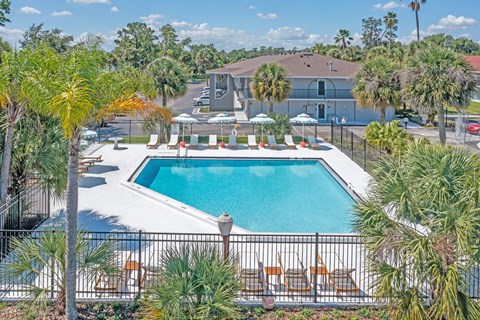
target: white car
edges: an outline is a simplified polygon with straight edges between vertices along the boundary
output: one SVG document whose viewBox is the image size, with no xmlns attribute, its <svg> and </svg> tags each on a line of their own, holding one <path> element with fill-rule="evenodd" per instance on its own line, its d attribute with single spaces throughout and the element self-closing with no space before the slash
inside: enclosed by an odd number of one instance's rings
<svg viewBox="0 0 480 320">
<path fill-rule="evenodd" d="M 211 98 L 207 95 L 203 95 L 197 98 L 193 99 L 193 105 L 197 106 L 208 105 L 209 105 L 210 99 Z"/>
</svg>

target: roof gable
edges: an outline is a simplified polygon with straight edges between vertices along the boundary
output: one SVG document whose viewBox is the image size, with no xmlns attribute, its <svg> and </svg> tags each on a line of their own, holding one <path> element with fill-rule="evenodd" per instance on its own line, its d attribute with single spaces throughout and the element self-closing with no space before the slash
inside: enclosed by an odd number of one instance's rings
<svg viewBox="0 0 480 320">
<path fill-rule="evenodd" d="M 480 56 L 476 55 L 478 56 L 465 56 L 466 61 L 470 64 L 471 67 L 474 72 L 480 72 Z"/>
</svg>

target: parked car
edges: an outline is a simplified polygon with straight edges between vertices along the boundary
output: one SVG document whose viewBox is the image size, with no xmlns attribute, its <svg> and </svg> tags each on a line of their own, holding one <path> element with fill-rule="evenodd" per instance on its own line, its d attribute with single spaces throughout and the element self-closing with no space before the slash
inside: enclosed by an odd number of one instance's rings
<svg viewBox="0 0 480 320">
<path fill-rule="evenodd" d="M 208 105 L 209 105 L 210 98 L 209 95 L 203 95 L 197 98 L 193 99 L 193 105 L 197 106 Z"/>
<path fill-rule="evenodd" d="M 473 123 L 469 125 L 466 128 L 469 133 L 477 135 L 480 135 L 480 123 Z"/>
</svg>

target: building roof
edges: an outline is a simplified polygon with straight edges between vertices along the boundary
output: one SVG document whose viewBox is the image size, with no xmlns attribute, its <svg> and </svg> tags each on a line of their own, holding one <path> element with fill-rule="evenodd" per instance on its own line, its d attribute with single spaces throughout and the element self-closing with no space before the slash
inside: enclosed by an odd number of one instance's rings
<svg viewBox="0 0 480 320">
<path fill-rule="evenodd" d="M 221 68 L 210 70 L 206 73 L 214 74 L 219 73 L 228 73 L 235 77 L 253 77 L 256 69 L 263 64 L 275 62 L 285 67 L 288 77 L 340 77 L 353 78 L 356 71 L 360 66 L 356 63 L 310 53 L 297 53 L 293 54 L 261 56 L 227 65 Z M 332 67 L 330 68 L 330 62 Z"/>
<path fill-rule="evenodd" d="M 471 66 L 473 71 L 476 72 L 480 72 L 480 56 L 476 55 L 478 56 L 465 56 L 465 58 L 467 61 Z"/>
</svg>

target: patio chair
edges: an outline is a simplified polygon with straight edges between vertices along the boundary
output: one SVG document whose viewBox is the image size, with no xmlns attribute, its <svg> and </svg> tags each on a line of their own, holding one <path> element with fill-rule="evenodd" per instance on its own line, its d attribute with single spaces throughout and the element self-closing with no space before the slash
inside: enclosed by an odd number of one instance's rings
<svg viewBox="0 0 480 320">
<path fill-rule="evenodd" d="M 336 293 L 339 295 L 343 293 L 352 293 L 357 296 L 359 292 L 359 287 L 355 282 L 351 274 L 356 270 L 353 268 L 346 268 L 343 262 L 337 254 L 335 254 L 340 264 L 340 268 L 335 269 L 328 274 L 330 282 L 331 282 Z"/>
<path fill-rule="evenodd" d="M 277 144 L 276 139 L 274 135 L 268 135 L 268 144 L 270 149 L 279 149 L 279 145 Z"/>
<path fill-rule="evenodd" d="M 176 148 L 178 144 L 178 134 L 172 134 L 170 137 L 170 141 L 168 142 L 167 147 L 169 149 Z"/>
<path fill-rule="evenodd" d="M 85 156 L 81 155 L 83 156 L 79 156 L 79 161 L 88 160 L 93 160 L 95 162 L 100 162 L 104 161 L 102 159 L 102 155 L 96 156 Z"/>
<path fill-rule="evenodd" d="M 214 149 L 218 148 L 217 139 L 217 135 L 209 135 L 209 139 L 208 148 L 210 149 Z"/>
<path fill-rule="evenodd" d="M 256 136 L 254 135 L 248 135 L 248 145 L 249 149 L 258 149 L 258 144 L 256 142 Z"/>
<path fill-rule="evenodd" d="M 284 142 L 288 149 L 296 149 L 296 146 L 294 142 L 293 143 L 293 139 L 292 135 L 284 135 Z"/>
<path fill-rule="evenodd" d="M 143 271 L 141 283 L 143 288 L 148 288 L 152 287 L 159 278 L 164 271 L 164 269 L 161 264 L 161 260 L 164 253 L 164 251 L 160 250 L 152 249 L 151 254 L 150 253 L 147 263 L 143 267 Z"/>
<path fill-rule="evenodd" d="M 189 147 L 191 149 L 198 149 L 198 134 L 193 134 L 190 136 L 190 140 Z"/>
<path fill-rule="evenodd" d="M 283 275 L 286 288 L 287 292 L 310 292 L 311 288 L 307 275 L 307 270 L 304 266 L 297 253 L 283 253 L 283 257 L 278 251 L 278 261 Z"/>
<path fill-rule="evenodd" d="M 237 135 L 229 135 L 229 138 L 227 147 L 230 149 L 237 149 L 236 136 Z"/>
<path fill-rule="evenodd" d="M 93 166 L 95 163 L 96 162 L 92 159 L 81 159 L 83 160 L 79 160 L 79 167 L 85 166 L 89 168 Z"/>
<path fill-rule="evenodd" d="M 239 252 L 238 256 L 239 268 L 238 266 L 240 281 L 240 288 L 241 292 L 262 294 L 266 291 L 265 290 L 264 280 L 263 269 L 260 265 L 257 252 Z"/>
<path fill-rule="evenodd" d="M 153 134 L 151 135 L 150 136 L 150 140 L 146 145 L 147 148 L 157 148 L 159 144 L 159 140 L 158 142 L 159 135 L 157 134 Z"/>
<path fill-rule="evenodd" d="M 319 150 L 320 149 L 320 145 L 318 144 L 315 136 L 311 136 L 311 135 L 307 137 L 308 142 L 311 149 Z"/>
<path fill-rule="evenodd" d="M 122 284 L 128 276 L 125 266 L 132 261 L 131 260 L 132 253 L 129 251 L 115 251 L 113 257 L 112 263 L 117 266 L 117 270 L 110 274 L 108 274 L 102 271 L 97 277 L 95 281 L 94 288 L 95 291 L 100 298 L 103 293 L 120 293 Z M 127 258 L 124 260 L 125 256 Z"/>
</svg>

